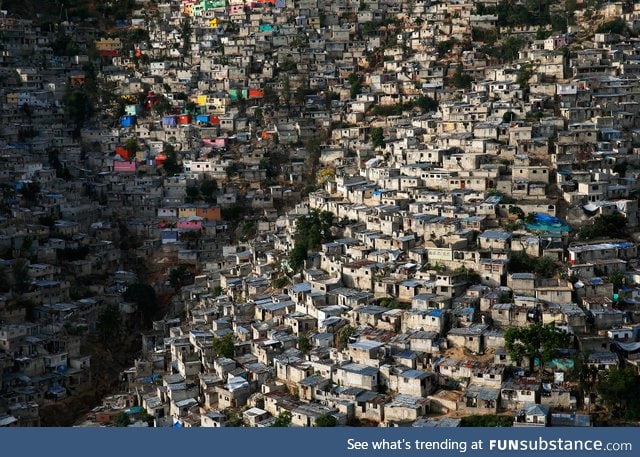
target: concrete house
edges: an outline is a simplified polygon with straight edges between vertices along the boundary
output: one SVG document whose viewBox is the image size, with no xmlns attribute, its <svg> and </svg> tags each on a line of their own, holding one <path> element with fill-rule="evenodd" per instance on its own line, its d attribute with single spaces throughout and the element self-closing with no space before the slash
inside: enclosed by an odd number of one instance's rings
<svg viewBox="0 0 640 457">
<path fill-rule="evenodd" d="M 348 387 L 356 387 L 374 391 L 378 391 L 379 379 L 378 369 L 376 368 L 361 364 L 350 362 L 336 368 L 335 372 L 332 379 L 337 385 Z"/>
</svg>

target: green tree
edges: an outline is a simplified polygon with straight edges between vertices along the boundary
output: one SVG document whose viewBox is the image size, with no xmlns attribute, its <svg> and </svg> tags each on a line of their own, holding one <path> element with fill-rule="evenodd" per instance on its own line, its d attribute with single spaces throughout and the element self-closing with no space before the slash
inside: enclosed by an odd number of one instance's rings
<svg viewBox="0 0 640 457">
<path fill-rule="evenodd" d="M 23 258 L 19 258 L 14 261 L 12 265 L 13 287 L 14 291 L 20 294 L 27 292 L 29 288 L 31 281 L 29 274 L 29 261 Z"/>
<path fill-rule="evenodd" d="M 121 316 L 118 308 L 114 305 L 108 305 L 99 315 L 96 322 L 96 330 L 100 338 L 104 341 L 112 341 L 120 335 L 121 329 Z"/>
<path fill-rule="evenodd" d="M 299 217 L 296 222 L 296 230 L 294 236 L 294 247 L 290 253 L 289 258 L 290 266 L 295 270 L 299 269 L 303 264 L 307 257 L 307 252 L 319 249 L 323 243 L 327 242 L 332 238 L 331 231 L 334 217 L 331 212 L 325 211 L 312 210 L 308 215 Z"/>
<path fill-rule="evenodd" d="M 270 426 L 275 427 L 289 427 L 289 424 L 290 426 L 292 420 L 292 416 L 291 412 L 285 410 L 285 411 L 280 412 L 280 413 L 275 419 L 272 425 Z"/>
<path fill-rule="evenodd" d="M 181 20 L 180 26 L 180 35 L 182 43 L 182 48 L 181 53 L 184 58 L 188 57 L 190 53 L 191 49 L 191 41 L 193 30 L 190 19 L 186 17 Z"/>
<path fill-rule="evenodd" d="M 384 133 L 382 128 L 380 127 L 376 127 L 371 130 L 371 142 L 374 148 L 380 148 L 384 147 Z"/>
<path fill-rule="evenodd" d="M 352 99 L 357 97 L 356 96 L 361 93 L 362 89 L 362 85 L 360 76 L 354 73 L 351 73 L 348 77 L 348 82 L 350 86 L 350 96 Z"/>
<path fill-rule="evenodd" d="M 526 327 L 511 327 L 507 329 L 504 336 L 505 342 L 505 346 L 512 360 L 520 362 L 525 355 L 529 360 L 529 371 L 533 373 L 536 357 L 540 362 L 541 370 L 545 364 L 550 361 L 556 356 L 557 350 L 568 346 L 570 342 L 569 335 L 563 330 L 558 329 L 552 325 L 544 325 L 537 323 Z"/>
<path fill-rule="evenodd" d="M 186 194 L 186 198 L 185 199 L 187 203 L 193 203 L 199 199 L 200 197 L 200 188 L 196 185 L 188 185 L 185 190 Z"/>
<path fill-rule="evenodd" d="M 233 408 L 226 408 L 222 411 L 226 418 L 225 427 L 241 427 L 244 425 L 241 416 L 239 415 L 239 411 Z"/>
<path fill-rule="evenodd" d="M 441 41 L 437 44 L 436 49 L 437 53 L 441 56 L 443 56 L 452 50 L 454 46 L 458 43 L 458 39 L 452 38 L 451 39 L 443 41 Z"/>
<path fill-rule="evenodd" d="M 75 90 L 71 90 L 66 92 L 63 97 L 63 102 L 66 108 L 66 112 L 68 116 L 74 123 L 77 135 L 87 119 L 89 118 L 93 111 L 93 107 L 92 100 L 84 90 L 77 89 Z"/>
<path fill-rule="evenodd" d="M 290 102 L 292 94 L 291 93 L 291 86 L 290 79 L 288 75 L 284 75 L 286 76 L 283 79 L 283 83 L 282 96 L 284 100 L 286 106 L 289 107 Z"/>
<path fill-rule="evenodd" d="M 518 54 L 520 50 L 524 46 L 525 42 L 524 40 L 511 36 L 505 39 L 500 47 L 501 61 L 512 61 L 518 58 Z"/>
<path fill-rule="evenodd" d="M 157 97 L 152 109 L 157 115 L 162 116 L 171 109 L 172 105 L 168 98 L 161 94 L 160 94 L 155 97 Z"/>
<path fill-rule="evenodd" d="M 439 104 L 436 100 L 428 96 L 421 96 L 416 100 L 415 105 L 417 106 L 424 112 L 428 112 L 437 111 Z"/>
<path fill-rule="evenodd" d="M 410 110 L 415 106 L 409 103 L 407 104 L 383 105 L 376 105 L 371 108 L 371 113 L 375 116 L 392 116 L 401 115 L 404 109 Z"/>
<path fill-rule="evenodd" d="M 11 291 L 12 282 L 9 268 L 4 265 L 0 264 L 0 293 L 5 293 Z"/>
<path fill-rule="evenodd" d="M 223 294 L 224 290 L 223 289 L 221 286 L 217 285 L 212 289 L 212 293 L 213 297 L 217 297 Z"/>
<path fill-rule="evenodd" d="M 513 122 L 516 118 L 517 117 L 515 113 L 512 111 L 508 111 L 504 113 L 502 119 L 503 123 L 509 123 Z"/>
<path fill-rule="evenodd" d="M 216 202 L 216 193 L 218 189 L 218 185 L 216 180 L 205 178 L 200 185 L 200 193 L 204 201 L 211 204 Z"/>
<path fill-rule="evenodd" d="M 195 102 L 189 101 L 185 103 L 184 110 L 187 113 L 192 114 L 196 114 L 197 106 L 198 106 Z M 241 112 L 244 113 L 244 111 Z"/>
<path fill-rule="evenodd" d="M 401 306 L 397 299 L 392 297 L 382 297 L 379 301 L 379 305 L 383 307 L 393 309 L 400 308 Z"/>
<path fill-rule="evenodd" d="M 125 142 L 125 147 L 130 154 L 131 157 L 135 157 L 136 154 L 139 150 L 140 148 L 137 137 L 130 137 L 132 138 L 128 138 Z"/>
<path fill-rule="evenodd" d="M 253 112 L 253 115 L 256 122 L 258 126 L 262 126 L 263 124 L 264 116 L 262 108 L 258 107 L 256 107 Z"/>
<path fill-rule="evenodd" d="M 633 394 L 637 389 L 640 384 L 640 376 L 638 376 L 632 367 L 615 367 L 599 373 L 599 381 L 597 387 L 597 391 L 607 406 L 613 417 L 620 418 L 624 418 L 628 420 L 636 420 L 640 419 L 640 396 Z"/>
<path fill-rule="evenodd" d="M 112 421 L 112 425 L 115 427 L 128 427 L 131 423 L 130 417 L 129 416 L 126 412 L 122 411 L 115 416 L 114 417 Z"/>
<path fill-rule="evenodd" d="M 355 328 L 352 327 L 348 325 L 343 327 L 337 332 L 338 342 L 340 348 L 346 348 L 348 344 L 349 340 L 349 339 L 355 332 Z"/>
<path fill-rule="evenodd" d="M 239 175 L 240 170 L 240 166 L 239 165 L 235 163 L 230 163 L 232 164 L 228 165 L 225 171 L 227 176 L 227 178 L 232 178 Z"/>
<path fill-rule="evenodd" d="M 222 208 L 221 211 L 223 220 L 232 222 L 236 223 L 244 217 L 247 212 L 248 208 L 243 203 L 239 202 L 226 208 Z"/>
<path fill-rule="evenodd" d="M 144 410 L 138 415 L 138 419 L 147 423 L 149 427 L 153 427 L 154 425 L 154 416 L 150 415 L 146 410 Z"/>
<path fill-rule="evenodd" d="M 555 14 L 550 16 L 550 21 L 553 31 L 559 31 L 557 32 L 567 33 L 567 22 L 568 20 L 564 14 Z"/>
<path fill-rule="evenodd" d="M 233 358 L 235 354 L 235 349 L 233 337 L 233 333 L 228 333 L 223 336 L 219 338 L 214 339 L 213 344 L 213 350 L 217 357 Z"/>
<path fill-rule="evenodd" d="M 544 277 L 551 277 L 555 275 L 558 270 L 558 266 L 552 258 L 548 256 L 543 256 L 535 259 L 534 266 L 534 272 L 538 275 Z"/>
<path fill-rule="evenodd" d="M 188 271 L 184 264 L 170 270 L 169 275 L 169 281 L 172 287 L 176 290 L 183 286 L 184 282 L 184 278 Z"/>
<path fill-rule="evenodd" d="M 321 154 L 321 143 L 320 139 L 318 135 L 314 135 L 307 140 L 305 144 L 305 149 L 308 155 L 308 161 L 313 174 L 315 177 L 315 171 L 319 165 Z"/>
<path fill-rule="evenodd" d="M 629 164 L 627 162 L 621 161 L 623 162 L 616 162 L 613 167 L 613 172 L 618 173 L 620 177 L 625 177 L 627 169 L 629 168 Z"/>
<path fill-rule="evenodd" d="M 52 51 L 55 56 L 63 56 L 70 57 L 78 53 L 78 47 L 71 37 L 65 33 L 65 29 L 63 27 L 59 26 L 54 40 L 50 44 Z"/>
<path fill-rule="evenodd" d="M 550 256 L 536 257 L 529 256 L 525 251 L 517 251 L 511 253 L 509 262 L 507 266 L 510 273 L 535 273 L 542 277 L 554 277 L 558 271 L 558 265 Z"/>
<path fill-rule="evenodd" d="M 476 415 L 466 416 L 462 418 L 461 425 L 463 427 L 511 427 L 513 424 L 513 416 L 497 415 L 490 414 L 492 415 Z"/>
<path fill-rule="evenodd" d="M 548 38 L 551 34 L 551 32 L 546 30 L 542 28 L 539 28 L 536 33 L 536 40 L 544 40 Z"/>
<path fill-rule="evenodd" d="M 291 281 L 288 277 L 283 275 L 277 278 L 273 279 L 271 283 L 271 287 L 275 289 L 281 289 L 285 287 L 289 284 L 291 283 Z"/>
<path fill-rule="evenodd" d="M 279 69 L 283 72 L 291 72 L 295 73 L 297 70 L 297 63 L 291 58 L 285 58 L 285 60 L 280 64 Z"/>
<path fill-rule="evenodd" d="M 138 309 L 140 319 L 140 323 L 144 326 L 149 326 L 153 320 L 158 320 L 161 316 L 161 310 L 158 304 L 156 294 L 154 289 L 151 285 L 142 283 L 134 283 L 136 284 L 129 285 L 123 294 L 123 298 L 129 302 L 135 303 Z"/>
<path fill-rule="evenodd" d="M 529 212 L 524 219 L 524 220 L 527 224 L 531 224 L 535 223 L 537 217 L 535 212 Z"/>
<path fill-rule="evenodd" d="M 268 86 L 267 85 L 264 89 L 264 93 L 263 100 L 265 104 L 272 105 L 276 105 L 278 104 L 280 99 L 279 96 L 276 91 L 272 88 Z"/>
<path fill-rule="evenodd" d="M 520 219 L 524 219 L 525 217 L 524 211 L 519 207 L 514 205 L 510 205 L 508 210 L 509 214 L 514 214 Z"/>
<path fill-rule="evenodd" d="M 163 164 L 163 168 L 165 172 L 168 176 L 173 176 L 180 173 L 182 171 L 182 167 L 179 165 L 178 160 L 177 154 L 173 145 L 169 143 L 165 143 L 163 150 L 164 155 L 165 154 L 166 158 Z"/>
<path fill-rule="evenodd" d="M 295 244 L 292 250 L 289 255 L 289 264 L 293 270 L 299 270 L 307 259 L 308 253 L 307 249 L 306 244 Z"/>
<path fill-rule="evenodd" d="M 301 352 L 305 353 L 309 351 L 312 347 L 309 338 L 303 335 L 300 335 L 298 339 L 298 348 Z"/>
<path fill-rule="evenodd" d="M 615 271 L 615 272 L 610 273 L 607 278 L 613 285 L 614 287 L 614 292 L 618 292 L 619 288 L 623 285 L 625 279 L 625 275 L 624 273 L 619 271 Z"/>
<path fill-rule="evenodd" d="M 21 191 L 22 196 L 29 206 L 37 204 L 41 189 L 41 188 L 39 183 L 34 181 L 35 182 L 29 182 L 24 185 Z"/>
<path fill-rule="evenodd" d="M 269 152 L 269 154 L 262 159 L 259 164 L 259 168 L 266 170 L 266 176 L 268 180 L 277 178 L 281 174 L 283 169 L 283 165 L 289 163 L 289 156 L 287 150 L 276 149 Z"/>
<path fill-rule="evenodd" d="M 470 89 L 472 81 L 473 80 L 471 76 L 465 73 L 464 73 L 462 64 L 458 64 L 455 72 L 453 78 L 453 84 L 456 88 L 461 89 Z"/>
<path fill-rule="evenodd" d="M 315 424 L 318 427 L 336 427 L 337 425 L 337 421 L 335 417 L 331 415 L 327 414 L 322 414 L 316 419 Z"/>
<path fill-rule="evenodd" d="M 528 63 L 523 65 L 519 68 L 518 73 L 516 77 L 516 82 L 521 88 L 525 89 L 529 89 L 529 81 L 534 74 L 534 69 L 532 64 Z"/>
<path fill-rule="evenodd" d="M 297 240 L 305 240 L 309 249 L 319 249 L 322 243 L 330 241 L 332 237 L 331 231 L 334 221 L 334 217 L 333 213 L 326 211 L 311 210 L 309 214 L 299 219 L 296 228 L 296 234 L 295 236 Z"/>
<path fill-rule="evenodd" d="M 580 391 L 582 394 L 584 399 L 588 399 L 588 406 L 590 412 L 592 396 L 599 374 L 597 367 L 588 365 L 588 363 L 586 354 L 582 353 L 580 356 L 576 357 L 573 368 L 569 374 L 573 379 L 578 381 Z"/>
<path fill-rule="evenodd" d="M 610 21 L 604 23 L 597 27 L 596 33 L 607 33 L 620 34 L 622 35 L 627 33 L 628 29 L 625 20 L 622 18 L 617 18 Z"/>
<path fill-rule="evenodd" d="M 59 155 L 60 153 L 59 149 L 55 148 L 47 148 L 48 162 L 56 171 L 58 173 L 62 172 L 62 164 L 59 159 Z"/>
<path fill-rule="evenodd" d="M 627 220 L 625 216 L 619 213 L 612 213 L 614 214 L 600 215 L 595 218 L 592 225 L 583 226 L 579 232 L 579 237 L 588 239 L 600 237 L 626 237 L 626 232 L 625 228 L 627 224 Z"/>
<path fill-rule="evenodd" d="M 507 265 L 508 271 L 511 273 L 529 273 L 533 272 L 532 257 L 527 254 L 523 251 L 511 252 L 509 261 Z"/>
<path fill-rule="evenodd" d="M 485 11 L 498 15 L 498 26 L 511 26 L 528 25 L 532 26 L 539 25 L 545 25 L 550 21 L 548 8 L 545 7 L 543 2 L 534 0 L 525 2 L 518 2 L 507 0 L 499 3 L 496 8 L 485 8 Z"/>
</svg>

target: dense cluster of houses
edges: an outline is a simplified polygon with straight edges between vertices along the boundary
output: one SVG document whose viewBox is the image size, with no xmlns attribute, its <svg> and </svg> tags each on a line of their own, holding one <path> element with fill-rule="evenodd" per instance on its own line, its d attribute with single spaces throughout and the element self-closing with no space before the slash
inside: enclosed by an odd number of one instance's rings
<svg viewBox="0 0 640 457">
<path fill-rule="evenodd" d="M 114 304 L 125 319 L 136 316 L 136 306 L 121 297 L 128 286 L 142 280 L 130 267 L 144 261 L 158 274 L 146 279 L 160 295 L 176 292 L 170 314 L 142 336 L 142 355 L 122 374 L 121 388 L 87 416 L 84 425 L 109 424 L 121 413 L 161 426 L 270 426 L 288 417 L 293 427 L 325 423 L 394 426 L 458 426 L 466 415 L 512 416 L 514 426 L 588 426 L 601 403 L 596 390 L 585 393 L 576 380 L 577 359 L 599 371 L 622 365 L 638 369 L 640 342 L 637 241 L 640 140 L 640 5 L 629 2 L 578 2 L 575 12 L 562 2 L 543 2 L 548 17 L 563 17 L 561 23 L 505 23 L 500 0 L 372 0 L 324 2 L 316 0 L 138 0 L 130 18 L 119 18 L 108 32 L 73 17 L 48 28 L 0 11 L 0 183 L 3 189 L 0 242 L 0 294 L 0 425 L 41 425 L 39 407 L 79 394 L 92 386 L 91 357 L 81 345 L 106 307 Z M 552 323 L 571 335 L 571 344 L 549 363 L 532 372 L 528 360 L 513 360 L 504 345 L 507 328 Z M 309 251 L 300 270 L 290 266 L 299 223 L 317 212 L 331 212 L 334 224 L 319 248 Z M 623 216 L 627 226 L 608 237 L 575 237 L 579 228 L 614 214 Z M 188 284 L 169 284 L 170 271 L 180 265 L 190 271 Z M 529 271 L 512 271 L 515 257 L 532 263 Z M 532 267 L 545 261 L 555 274 Z"/>
</svg>

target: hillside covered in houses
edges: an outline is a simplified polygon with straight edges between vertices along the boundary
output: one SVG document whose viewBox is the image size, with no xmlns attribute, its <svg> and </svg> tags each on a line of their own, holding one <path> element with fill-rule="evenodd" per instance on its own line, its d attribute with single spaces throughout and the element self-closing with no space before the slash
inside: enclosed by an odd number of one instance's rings
<svg viewBox="0 0 640 457">
<path fill-rule="evenodd" d="M 629 395 L 640 383 L 640 265 L 638 261 L 640 173 L 640 4 L 632 1 L 576 0 L 111 0 L 5 1 L 0 9 L 0 426 L 304 427 L 363 426 L 484 426 L 575 427 L 640 424 L 640 397 Z"/>
</svg>

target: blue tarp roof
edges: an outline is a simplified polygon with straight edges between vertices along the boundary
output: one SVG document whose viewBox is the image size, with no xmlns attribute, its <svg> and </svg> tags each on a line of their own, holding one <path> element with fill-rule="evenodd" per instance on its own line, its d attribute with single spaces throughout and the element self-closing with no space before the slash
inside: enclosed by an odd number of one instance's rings
<svg viewBox="0 0 640 457">
<path fill-rule="evenodd" d="M 531 223 L 526 223 L 525 225 L 527 229 L 532 231 L 561 232 L 567 232 L 571 231 L 571 227 L 560 219 L 550 215 L 542 213 L 536 213 L 534 221 Z"/>
<path fill-rule="evenodd" d="M 159 375 L 156 374 L 152 374 L 148 377 L 143 379 L 142 382 L 145 383 L 152 383 L 161 378 Z"/>
<path fill-rule="evenodd" d="M 135 406 L 130 408 L 129 408 L 124 411 L 127 414 L 138 414 L 142 412 L 143 410 L 143 408 L 139 406 Z"/>
</svg>

